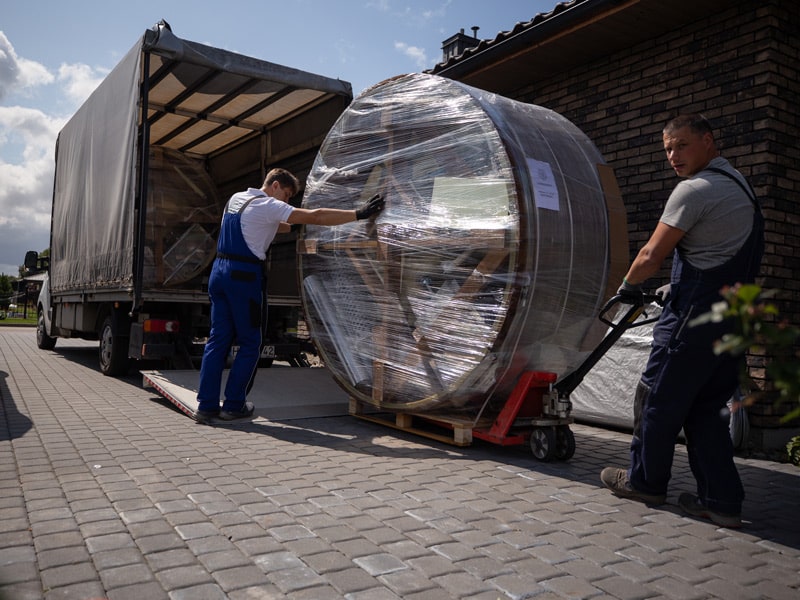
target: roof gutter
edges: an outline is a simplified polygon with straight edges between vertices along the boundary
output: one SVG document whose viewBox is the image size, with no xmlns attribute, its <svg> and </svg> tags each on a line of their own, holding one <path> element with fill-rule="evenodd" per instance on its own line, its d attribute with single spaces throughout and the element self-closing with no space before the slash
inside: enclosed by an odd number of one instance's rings
<svg viewBox="0 0 800 600">
<path fill-rule="evenodd" d="M 484 45 L 484 42 L 473 48 L 466 51 L 459 57 L 452 59 L 452 64 L 437 65 L 429 72 L 457 80 L 477 74 L 497 64 L 513 58 L 523 52 L 527 52 L 537 46 L 570 34 L 596 21 L 598 17 L 605 16 L 628 8 L 633 5 L 638 4 L 641 0 L 577 0 L 571 5 L 558 5 L 565 7 L 559 12 L 553 11 L 549 17 L 545 15 L 539 23 L 522 28 L 519 32 L 510 34 L 506 39 L 490 41 Z"/>
</svg>

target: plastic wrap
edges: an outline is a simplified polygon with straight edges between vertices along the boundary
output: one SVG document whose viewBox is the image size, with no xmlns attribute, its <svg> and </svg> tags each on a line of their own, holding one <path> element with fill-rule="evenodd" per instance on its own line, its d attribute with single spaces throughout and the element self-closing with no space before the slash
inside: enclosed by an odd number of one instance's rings
<svg viewBox="0 0 800 600">
<path fill-rule="evenodd" d="M 332 227 L 307 226 L 299 247 L 304 305 L 313 337 L 332 376 L 356 399 L 386 409 L 477 417 L 488 414 L 503 401 L 523 370 L 547 370 L 564 376 L 574 369 L 602 337 L 604 329 L 597 319 L 612 267 L 611 221 L 625 230 L 624 208 L 609 209 L 601 175 L 603 159 L 588 138 L 566 119 L 545 108 L 516 102 L 439 77 L 417 74 L 390 79 L 366 91 L 342 114 L 324 141 L 307 181 L 303 207 L 354 208 L 377 192 L 386 198 L 386 208 L 375 220 Z"/>
<path fill-rule="evenodd" d="M 634 326 L 625 331 L 615 345 L 609 349 L 572 393 L 570 397 L 573 407 L 572 414 L 577 419 L 600 424 L 619 427 L 632 428 L 634 421 L 634 399 L 637 386 L 648 360 L 652 345 L 654 323 Z M 645 314 L 639 320 L 659 317 L 662 308 L 655 302 L 646 307 Z"/>
<path fill-rule="evenodd" d="M 202 274 L 216 255 L 216 239 L 218 234 L 222 211 L 218 192 L 212 178 L 205 172 L 202 161 L 189 158 L 178 152 L 159 147 L 151 147 L 149 152 L 147 216 L 143 276 L 145 284 L 152 287 L 179 288 Z"/>
</svg>

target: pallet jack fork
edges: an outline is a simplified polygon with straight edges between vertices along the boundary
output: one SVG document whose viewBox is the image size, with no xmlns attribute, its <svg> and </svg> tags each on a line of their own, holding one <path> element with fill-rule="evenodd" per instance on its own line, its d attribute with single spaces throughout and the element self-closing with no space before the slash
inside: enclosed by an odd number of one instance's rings
<svg viewBox="0 0 800 600">
<path fill-rule="evenodd" d="M 645 311 L 645 303 L 661 302 L 660 296 L 644 294 L 641 302 L 626 304 L 627 308 L 616 322 L 607 317 L 611 309 L 621 302 L 621 295 L 613 296 L 600 311 L 599 319 L 611 328 L 601 342 L 575 370 L 559 381 L 556 373 L 544 371 L 527 371 L 522 374 L 500 412 L 490 427 L 473 429 L 472 434 L 475 438 L 505 446 L 529 443 L 534 457 L 542 461 L 569 460 L 574 454 L 576 447 L 575 437 L 569 426 L 574 421 L 570 415 L 572 406 L 570 396 L 587 374 L 628 329 L 654 322 L 658 317 L 648 317 L 638 320 Z"/>
</svg>

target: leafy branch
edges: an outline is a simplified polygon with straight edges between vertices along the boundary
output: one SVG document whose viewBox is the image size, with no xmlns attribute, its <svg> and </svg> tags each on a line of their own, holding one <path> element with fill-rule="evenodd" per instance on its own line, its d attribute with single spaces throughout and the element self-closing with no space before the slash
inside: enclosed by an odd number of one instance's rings
<svg viewBox="0 0 800 600">
<path fill-rule="evenodd" d="M 693 320 L 690 325 L 721 321 L 730 318 L 734 320 L 736 330 L 714 343 L 715 354 L 729 353 L 740 357 L 750 350 L 771 356 L 766 368 L 766 375 L 773 383 L 779 394 L 777 402 L 781 404 L 788 403 L 796 405 L 780 421 L 785 423 L 800 417 L 800 357 L 797 353 L 797 344 L 800 339 L 800 329 L 781 318 L 777 307 L 768 301 L 776 296 L 777 290 L 763 291 L 760 286 L 753 284 L 739 284 L 721 290 L 723 301 L 714 304 L 709 312 Z M 790 461 L 800 467 L 800 436 L 796 436 L 786 445 Z M 744 367 L 744 381 L 750 380 Z"/>
</svg>

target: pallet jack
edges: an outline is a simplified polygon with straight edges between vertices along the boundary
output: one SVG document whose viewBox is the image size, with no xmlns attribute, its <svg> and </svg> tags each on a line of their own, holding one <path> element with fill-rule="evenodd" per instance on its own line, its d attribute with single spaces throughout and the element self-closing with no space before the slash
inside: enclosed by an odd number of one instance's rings
<svg viewBox="0 0 800 600">
<path fill-rule="evenodd" d="M 608 316 L 613 308 L 622 303 L 620 294 L 612 297 L 601 310 L 598 318 L 610 328 L 601 342 L 574 371 L 559 381 L 556 373 L 544 371 L 527 371 L 522 374 L 503 407 L 490 427 L 472 429 L 472 437 L 505 446 L 529 443 L 534 457 L 541 461 L 568 460 L 573 456 L 576 448 L 574 435 L 569 426 L 574 421 L 570 415 L 572 406 L 570 396 L 594 366 L 628 329 L 655 322 L 659 317 L 648 317 L 645 311 L 650 302 L 663 303 L 659 295 L 645 294 L 634 304 L 623 304 L 628 307 L 615 322 Z M 644 313 L 645 319 L 638 320 Z"/>
</svg>

